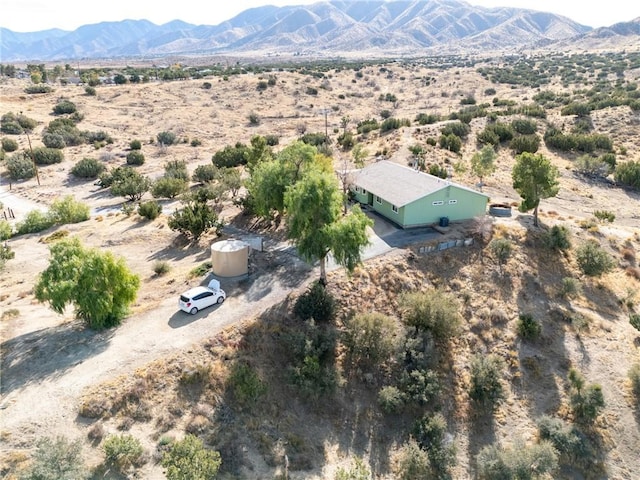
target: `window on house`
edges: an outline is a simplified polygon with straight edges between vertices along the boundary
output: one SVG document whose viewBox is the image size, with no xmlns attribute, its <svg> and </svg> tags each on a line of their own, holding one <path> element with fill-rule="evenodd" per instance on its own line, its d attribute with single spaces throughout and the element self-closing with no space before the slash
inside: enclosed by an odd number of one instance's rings
<svg viewBox="0 0 640 480">
<path fill-rule="evenodd" d="M 457 200 L 453 199 L 455 200 L 450 200 L 449 199 L 448 204 L 452 205 L 450 204 L 457 204 Z"/>
<path fill-rule="evenodd" d="M 361 191 L 363 193 L 361 194 L 366 194 L 367 192 L 363 187 Z"/>
<path fill-rule="evenodd" d="M 355 192 L 358 193 L 362 192 L 361 191 L 360 187 L 358 186 L 355 187 Z"/>
<path fill-rule="evenodd" d="M 439 206 L 444 205 L 444 201 L 433 201 L 432 204 L 434 206 Z"/>
<path fill-rule="evenodd" d="M 394 213 L 398 213 L 398 207 L 394 205 L 392 205 L 392 210 Z"/>
<path fill-rule="evenodd" d="M 381 204 L 382 204 L 382 200 L 379 196 L 375 196 L 376 203 Z"/>
</svg>

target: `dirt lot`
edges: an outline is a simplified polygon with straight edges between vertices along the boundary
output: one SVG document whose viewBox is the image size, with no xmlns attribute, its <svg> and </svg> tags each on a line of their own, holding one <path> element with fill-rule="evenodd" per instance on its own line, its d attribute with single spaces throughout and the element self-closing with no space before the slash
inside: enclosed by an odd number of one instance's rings
<svg viewBox="0 0 640 480">
<path fill-rule="evenodd" d="M 92 145 L 65 148 L 65 162 L 39 169 L 40 185 L 34 179 L 10 185 L 3 176 L 0 198 L 6 208 L 11 206 L 18 219 L 36 205 L 45 208 L 58 196 L 69 193 L 92 206 L 92 218 L 87 222 L 63 227 L 86 244 L 121 255 L 142 280 L 138 298 L 127 321 L 117 329 L 98 333 L 84 330 L 69 311 L 60 316 L 35 300 L 32 289 L 38 274 L 48 265 L 48 245 L 40 240 L 52 231 L 12 238 L 9 242 L 17 257 L 7 263 L 0 279 L 0 300 L 2 348 L 1 456 L 15 462 L 43 435 L 63 434 L 71 438 L 87 438 L 87 425 L 78 415 L 79 399 L 88 388 L 129 373 L 163 357 L 197 350 L 199 342 L 227 329 L 239 328 L 267 309 L 302 291 L 318 271 L 286 253 L 278 252 L 282 232 L 254 230 L 237 206 L 227 204 L 220 215 L 226 222 L 254 234 L 267 234 L 269 251 L 252 253 L 250 278 L 222 283 L 229 295 L 226 303 L 192 317 L 176 310 L 177 294 L 202 279 L 188 277 L 191 270 L 209 259 L 209 246 L 216 237 L 205 235 L 197 245 L 186 244 L 166 226 L 166 215 L 178 202 L 165 202 L 165 214 L 151 222 L 119 212 L 123 201 L 92 183 L 75 180 L 68 172 L 75 162 L 86 156 L 99 158 L 109 166 L 123 165 L 130 140 L 141 139 L 146 160 L 140 171 L 152 177 L 160 175 L 165 161 L 177 159 L 187 161 L 191 173 L 196 166 L 209 163 L 213 152 L 239 141 L 248 143 L 253 134 L 278 134 L 282 146 L 297 138 L 302 128 L 309 132 L 325 132 L 324 108 L 332 107 L 327 119 L 331 136 L 341 131 L 340 118 L 348 114 L 353 122 L 379 115 L 382 109 L 392 108 L 394 117 L 414 119 L 418 112 L 447 113 L 459 107 L 460 97 L 472 94 L 482 100 L 489 84 L 472 70 L 430 70 L 415 66 L 393 65 L 393 79 L 371 66 L 360 83 L 353 84 L 353 71 L 335 72 L 316 96 L 305 94 L 307 86 L 318 86 L 319 80 L 295 73 L 277 72 L 278 84 L 264 93 L 256 90 L 257 75 L 231 76 L 227 82 L 214 77 L 212 90 L 202 89 L 203 80 L 97 87 L 97 97 L 86 96 L 82 87 L 59 86 L 49 95 L 24 95 L 24 81 L 4 80 L 0 84 L 1 112 L 22 112 L 40 124 L 30 137 L 36 147 L 43 127 L 54 118 L 50 111 L 61 96 L 75 102 L 85 118 L 80 125 L 83 130 L 108 132 L 116 142 L 96 151 Z M 637 417 L 629 407 L 623 379 L 629 364 L 640 358 L 631 328 L 618 321 L 599 335 L 564 338 L 568 358 L 584 367 L 590 378 L 603 383 L 611 399 L 607 417 L 609 444 L 615 456 L 609 478 L 632 479 L 640 467 L 634 447 L 640 440 Z M 601 227 L 599 235 L 613 246 L 629 240 L 640 249 L 640 195 L 611 185 L 586 181 L 571 170 L 571 160 L 555 156 L 543 146 L 540 152 L 552 158 L 561 172 L 561 190 L 557 197 L 542 201 L 541 220 L 546 225 L 565 220 L 583 237 L 577 222 L 591 217 L 594 209 L 616 212 L 615 227 Z M 627 149 L 626 158 L 637 159 L 640 152 L 640 115 L 620 106 L 593 113 L 594 126 Z M 437 126 L 411 127 L 381 136 L 373 135 L 363 138 L 369 152 L 368 162 L 385 149 L 393 160 L 405 164 L 410 157 L 409 146 L 437 133 Z M 494 202 L 515 204 L 520 199 L 511 186 L 512 154 L 502 150 L 496 173 L 485 180 L 484 190 Z M 513 401 L 500 413 L 501 438 L 509 438 L 508 430 L 532 431 L 521 404 Z M 182 137 L 202 140 L 202 146 L 192 147 L 186 142 L 163 149 L 152 141 L 160 131 L 171 131 Z M 467 161 L 476 149 L 472 142 L 465 145 L 460 157 L 431 149 L 430 160 Z M 637 294 L 638 282 L 617 276 L 613 290 L 616 296 Z M 504 87 L 496 96 L 522 101 L 531 96 L 529 89 Z M 274 470 L 255 457 L 254 471 L 245 478 L 272 478 Z M 532 224 L 530 215 L 504 220 L 506 228 L 521 232 Z M 158 465 L 149 464 L 140 472 L 140 478 L 164 478 Z M 154 275 L 153 265 L 156 260 L 168 260 L 172 271 L 161 277 Z M 469 173 L 455 174 L 453 180 L 473 187 L 476 181 Z M 400 99 L 394 105 L 379 100 L 380 94 L 394 92 Z M 329 478 L 336 465 L 313 472 L 314 478 Z M 421 78 L 436 77 L 435 87 L 424 89 Z M 100 462 L 99 451 L 93 449 L 88 462 L 94 466 Z M 330 462 L 346 458 L 344 452 L 327 453 Z M 256 114 L 262 119 L 259 126 L 249 125 L 249 114 Z M 335 151 L 335 166 L 340 169 L 345 153 Z M 455 478 L 467 478 L 466 459 Z M 153 442 L 142 430 L 139 435 L 151 450 Z M 595 306 L 586 301 L 582 308 L 594 315 Z M 475 132 L 482 129 L 484 120 L 471 122 Z M 22 135 L 17 140 L 24 149 L 28 139 Z M 561 121 L 560 116 L 548 118 L 548 122 Z M 298 478 L 311 478 L 309 471 Z"/>
</svg>

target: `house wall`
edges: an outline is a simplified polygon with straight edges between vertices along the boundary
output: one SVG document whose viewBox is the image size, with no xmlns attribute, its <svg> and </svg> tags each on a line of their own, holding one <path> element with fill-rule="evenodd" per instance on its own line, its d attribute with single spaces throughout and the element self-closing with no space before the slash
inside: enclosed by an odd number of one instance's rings
<svg viewBox="0 0 640 480">
<path fill-rule="evenodd" d="M 450 221 L 454 221 L 470 219 L 486 213 L 488 197 L 482 194 L 456 187 L 455 185 L 451 185 L 443 189 L 420 199 L 404 207 L 404 221 L 403 225 L 407 227 L 435 223 L 439 222 L 441 217 L 448 217 Z"/>
</svg>

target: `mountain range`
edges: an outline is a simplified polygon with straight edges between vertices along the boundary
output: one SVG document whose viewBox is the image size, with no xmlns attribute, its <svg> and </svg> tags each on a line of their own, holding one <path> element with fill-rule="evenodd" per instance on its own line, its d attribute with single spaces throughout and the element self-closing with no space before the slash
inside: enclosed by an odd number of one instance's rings
<svg viewBox="0 0 640 480">
<path fill-rule="evenodd" d="M 214 26 L 191 24 L 177 20 L 159 26 L 147 20 L 127 20 L 84 25 L 73 31 L 56 29 L 27 33 L 19 33 L 0 27 L 0 62 L 55 61 L 86 59 L 145 58 L 178 55 L 194 56 L 235 54 L 327 56 L 327 51 L 332 55 L 415 55 L 441 53 L 467 53 L 530 48 L 583 38 L 640 37 L 640 18 L 605 28 L 593 29 L 556 14 L 509 7 L 489 8 L 475 6 L 460 0 L 371 0 L 356 1 L 334 0 L 299 6 L 265 6 L 246 10 L 229 20 Z"/>
</svg>

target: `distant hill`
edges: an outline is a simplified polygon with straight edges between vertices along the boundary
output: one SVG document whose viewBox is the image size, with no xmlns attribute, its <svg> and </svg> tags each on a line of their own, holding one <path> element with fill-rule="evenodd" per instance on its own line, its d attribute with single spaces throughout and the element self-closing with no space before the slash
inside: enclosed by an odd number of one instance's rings
<svg viewBox="0 0 640 480">
<path fill-rule="evenodd" d="M 368 52 L 389 55 L 402 55 L 439 52 L 468 52 L 533 47 L 559 41 L 569 41 L 587 35 L 640 36 L 638 21 L 618 24 L 608 28 L 594 30 L 561 15 L 515 8 L 486 8 L 455 0 L 341 1 L 337 0 L 304 6 L 264 7 L 248 9 L 231 19 L 216 26 L 190 24 L 177 20 L 158 26 L 146 20 L 127 20 L 86 25 L 71 32 L 56 29 L 30 33 L 19 33 L 0 28 L 0 57 L 2 62 L 37 61 L 58 61 L 72 59 L 256 53 L 261 55 L 280 54 L 322 55 L 329 51 L 333 55 Z"/>
</svg>

